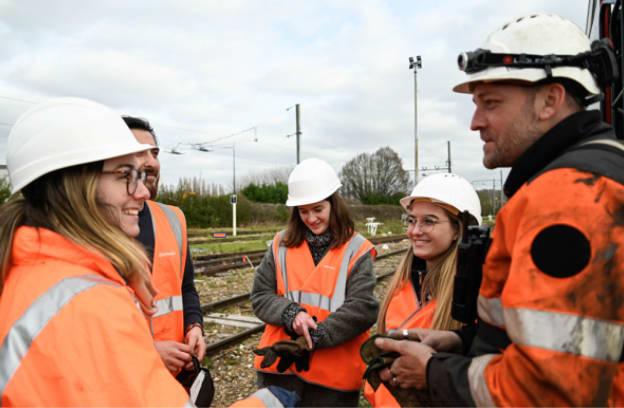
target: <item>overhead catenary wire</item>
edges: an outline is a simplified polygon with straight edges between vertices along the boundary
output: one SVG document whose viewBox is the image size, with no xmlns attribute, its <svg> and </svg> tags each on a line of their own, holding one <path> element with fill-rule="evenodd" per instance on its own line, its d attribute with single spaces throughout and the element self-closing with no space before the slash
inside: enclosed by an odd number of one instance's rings
<svg viewBox="0 0 624 408">
<path fill-rule="evenodd" d="M 34 101 L 27 100 L 20 98 L 12 97 L 0 95 L 0 98 L 12 101 L 30 104 L 35 104 L 38 102 Z"/>
</svg>

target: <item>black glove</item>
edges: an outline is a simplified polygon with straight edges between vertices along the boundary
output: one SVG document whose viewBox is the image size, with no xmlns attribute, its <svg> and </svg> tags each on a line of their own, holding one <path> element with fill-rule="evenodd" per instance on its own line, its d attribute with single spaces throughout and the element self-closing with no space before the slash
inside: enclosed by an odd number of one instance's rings
<svg viewBox="0 0 624 408">
<path fill-rule="evenodd" d="M 277 369 L 280 373 L 286 371 L 294 362 L 297 371 L 305 371 L 309 370 L 309 362 L 310 352 L 304 337 L 300 336 L 293 340 L 285 340 L 279 341 L 270 346 L 253 350 L 255 354 L 264 357 L 260 365 L 261 368 L 265 368 L 274 364 L 278 357 L 280 358 Z"/>
<path fill-rule="evenodd" d="M 190 399 L 196 407 L 210 407 L 214 396 L 214 384 L 210 372 L 207 368 L 202 367 L 196 356 L 192 355 L 193 366 L 193 370 L 181 370 L 176 377 L 176 378 L 189 394 Z"/>
<path fill-rule="evenodd" d="M 363 343 L 360 349 L 360 353 L 363 361 L 367 364 L 367 368 L 364 374 L 364 378 L 369 382 L 375 391 L 382 382 L 378 372 L 385 367 L 390 367 L 396 358 L 400 356 L 398 352 L 381 350 L 375 344 L 375 339 L 379 337 L 386 337 L 398 340 L 390 336 L 380 335 L 376 335 L 371 337 Z M 435 403 L 431 400 L 427 391 L 423 391 L 412 388 L 401 388 L 400 386 L 394 385 L 388 382 L 383 382 L 386 387 L 397 401 L 403 407 L 424 407 L 435 406 Z"/>
</svg>

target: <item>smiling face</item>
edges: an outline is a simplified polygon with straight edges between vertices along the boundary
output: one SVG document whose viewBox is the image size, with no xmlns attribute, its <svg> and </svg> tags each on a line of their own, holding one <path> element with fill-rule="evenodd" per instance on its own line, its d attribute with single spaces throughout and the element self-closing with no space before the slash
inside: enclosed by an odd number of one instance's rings
<svg viewBox="0 0 624 408">
<path fill-rule="evenodd" d="M 117 226 L 130 237 L 137 237 L 140 231 L 138 224 L 138 213 L 143 207 L 145 200 L 149 198 L 150 193 L 142 181 L 138 180 L 136 191 L 131 195 L 128 194 L 127 183 L 127 177 L 123 174 L 108 174 L 101 174 L 96 191 L 96 199 L 99 205 L 103 207 L 103 215 L 110 223 Z M 139 161 L 134 154 L 131 154 L 104 161 L 102 170 L 106 172 L 115 171 L 119 171 L 123 173 L 131 170 L 139 165 Z"/>
<path fill-rule="evenodd" d="M 141 168 L 147 172 L 146 186 L 150 192 L 150 198 L 155 199 L 157 195 L 160 172 L 160 165 L 158 157 L 160 151 L 155 142 L 153 135 L 148 131 L 141 129 L 131 129 L 137 141 L 142 144 L 148 144 L 154 146 L 154 148 L 143 152 L 137 153 L 137 156 L 141 162 Z"/>
<path fill-rule="evenodd" d="M 471 125 L 471 130 L 480 132 L 481 138 L 485 143 L 483 147 L 483 165 L 489 169 L 512 166 L 519 156 L 527 150 L 542 134 L 537 128 L 537 114 L 534 107 L 535 97 L 535 91 L 532 87 L 501 83 L 478 83 L 473 90 L 473 100 L 476 106 Z"/>
<path fill-rule="evenodd" d="M 449 248 L 458 237 L 458 230 L 456 224 L 451 220 L 446 212 L 440 207 L 428 202 L 415 202 L 411 204 L 408 213 L 408 227 L 407 234 L 409 238 L 413 249 L 414 255 L 424 260 L 429 264 L 433 262 Z"/>
<path fill-rule="evenodd" d="M 300 217 L 303 222 L 308 228 L 312 232 L 316 235 L 324 234 L 329 229 L 331 206 L 330 201 L 324 200 L 315 203 L 299 206 L 297 208 Z"/>
</svg>

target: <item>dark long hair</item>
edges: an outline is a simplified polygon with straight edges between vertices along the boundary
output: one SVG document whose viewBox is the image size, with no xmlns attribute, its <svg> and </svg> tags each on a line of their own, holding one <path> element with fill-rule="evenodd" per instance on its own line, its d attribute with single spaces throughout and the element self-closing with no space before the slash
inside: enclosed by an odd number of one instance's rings
<svg viewBox="0 0 624 408">
<path fill-rule="evenodd" d="M 327 201 L 331 204 L 330 215 L 330 220 L 328 229 L 332 232 L 333 238 L 329 248 L 331 249 L 339 247 L 346 243 L 351 237 L 355 230 L 353 220 L 346 204 L 337 191 L 323 201 Z M 306 232 L 309 230 L 299 215 L 298 207 L 292 207 L 289 221 L 283 238 L 281 244 L 289 248 L 296 247 L 302 244 L 305 238 Z"/>
</svg>

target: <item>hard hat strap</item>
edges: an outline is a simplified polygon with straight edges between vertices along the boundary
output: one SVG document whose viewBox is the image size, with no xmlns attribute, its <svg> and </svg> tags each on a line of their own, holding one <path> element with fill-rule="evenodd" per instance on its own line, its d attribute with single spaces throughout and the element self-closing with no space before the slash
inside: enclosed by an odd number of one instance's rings
<svg viewBox="0 0 624 408">
<path fill-rule="evenodd" d="M 557 55 L 553 54 L 545 55 L 502 53 L 493 53 L 488 50 L 478 48 L 473 52 L 466 52 L 459 55 L 458 60 L 459 68 L 469 74 L 476 73 L 492 67 L 527 68 L 540 68 L 544 69 L 548 78 L 552 77 L 552 69 L 559 67 L 576 67 L 589 70 L 599 83 L 604 86 L 614 82 L 619 77 L 619 70 L 614 52 L 607 39 L 603 38 L 592 43 L 591 50 L 574 55 Z"/>
</svg>

